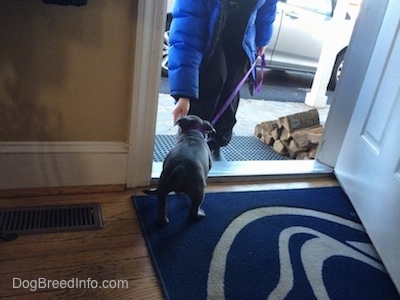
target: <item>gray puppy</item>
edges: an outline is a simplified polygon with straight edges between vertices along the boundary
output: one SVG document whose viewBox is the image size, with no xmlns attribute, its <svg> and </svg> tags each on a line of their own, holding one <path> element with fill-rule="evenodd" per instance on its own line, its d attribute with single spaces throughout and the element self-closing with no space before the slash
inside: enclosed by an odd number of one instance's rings
<svg viewBox="0 0 400 300">
<path fill-rule="evenodd" d="M 158 207 L 158 223 L 163 225 L 169 222 L 167 215 L 167 197 L 170 192 L 183 193 L 189 196 L 192 202 L 189 212 L 192 217 L 200 218 L 206 215 L 200 207 L 204 199 L 206 183 L 208 173 L 211 168 L 211 155 L 210 150 L 205 139 L 207 133 L 216 131 L 212 125 L 208 122 L 195 115 L 189 115 L 179 119 L 176 124 L 180 126 L 179 133 L 179 137 L 177 143 L 165 158 L 163 165 L 163 170 L 160 176 L 157 187 Z"/>
</svg>

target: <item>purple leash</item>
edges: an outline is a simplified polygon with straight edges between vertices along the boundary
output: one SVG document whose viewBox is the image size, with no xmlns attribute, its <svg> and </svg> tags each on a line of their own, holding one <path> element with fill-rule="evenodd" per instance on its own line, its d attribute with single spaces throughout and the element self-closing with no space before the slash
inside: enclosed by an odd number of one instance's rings
<svg viewBox="0 0 400 300">
<path fill-rule="evenodd" d="M 211 123 L 212 125 L 216 125 L 215 124 L 231 103 L 236 95 L 239 91 L 251 73 L 254 68 L 256 67 L 257 59 L 256 59 L 248 71 L 244 76 L 232 93 L 226 101 L 219 111 L 212 120 Z M 255 89 L 256 93 L 260 91 L 263 83 L 263 70 L 265 66 L 265 60 L 264 53 L 261 57 L 262 61 L 261 68 L 261 78 Z"/>
</svg>

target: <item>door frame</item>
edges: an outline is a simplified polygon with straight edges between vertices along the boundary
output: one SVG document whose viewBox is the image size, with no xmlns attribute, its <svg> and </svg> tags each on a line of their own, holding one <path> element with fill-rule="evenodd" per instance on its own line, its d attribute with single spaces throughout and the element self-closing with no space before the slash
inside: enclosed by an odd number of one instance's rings
<svg viewBox="0 0 400 300">
<path fill-rule="evenodd" d="M 167 0 L 153 1 L 139 0 L 136 27 L 136 35 L 133 40 L 135 48 L 130 120 L 130 130 L 128 143 L 127 178 L 126 182 L 127 188 L 131 188 L 150 185 L 152 177 L 158 178 L 162 165 L 153 163 L 154 138 L 156 127 L 161 67 L 160 63 L 165 25 Z M 289 161 L 285 162 L 265 161 L 256 163 L 257 167 L 252 167 L 252 162 L 239 163 L 219 166 L 217 162 L 209 174 L 212 181 L 230 181 L 238 177 L 250 177 L 255 180 L 269 178 L 300 176 L 308 176 L 312 174 L 319 176 L 332 172 L 332 168 L 327 168 L 316 161 Z"/>
<path fill-rule="evenodd" d="M 150 185 L 153 157 L 154 140 L 157 116 L 158 99 L 161 69 L 160 63 L 163 43 L 163 37 L 165 26 L 167 0 L 154 1 L 142 0 L 138 0 L 138 6 L 135 38 L 133 38 L 134 59 L 133 68 L 133 78 L 131 102 L 130 123 L 128 142 L 128 155 L 127 188 L 142 186 Z"/>
<path fill-rule="evenodd" d="M 150 185 L 152 174 L 154 139 L 157 114 L 157 107 L 161 68 L 159 62 L 161 56 L 164 30 L 165 24 L 166 0 L 158 1 L 138 0 L 138 8 L 136 37 L 133 42 L 135 51 L 130 128 L 128 158 L 127 188 Z M 380 1 L 378 5 L 376 1 L 363 0 L 358 19 L 355 25 L 346 56 L 346 62 L 341 75 L 341 79 L 337 85 L 321 142 L 318 150 L 315 164 L 310 164 L 310 168 L 306 170 L 302 169 L 301 176 L 315 173 L 319 176 L 321 163 L 332 168 L 335 166 L 363 81 L 365 72 L 368 66 L 380 28 L 381 23 L 389 0 Z M 270 162 L 265 162 L 264 170 L 271 170 L 268 166 Z M 266 175 L 270 176 L 274 173 L 270 172 Z M 231 175 L 226 180 L 232 180 Z M 285 176 L 281 172 L 278 176 Z M 258 178 L 262 175 L 258 172 Z M 293 161 L 294 166 L 298 163 Z M 363 53 L 362 57 L 358 53 Z"/>
</svg>

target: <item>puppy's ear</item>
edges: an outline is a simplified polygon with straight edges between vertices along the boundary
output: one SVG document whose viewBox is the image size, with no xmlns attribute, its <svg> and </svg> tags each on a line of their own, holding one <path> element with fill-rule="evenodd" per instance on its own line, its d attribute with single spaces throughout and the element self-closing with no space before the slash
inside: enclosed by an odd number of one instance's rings
<svg viewBox="0 0 400 300">
<path fill-rule="evenodd" d="M 177 125 L 182 128 L 183 127 L 190 121 L 188 120 L 187 116 L 182 116 L 176 121 L 175 125 Z"/>
<path fill-rule="evenodd" d="M 216 132 L 215 128 L 214 128 L 209 121 L 205 120 L 204 120 L 202 125 L 203 129 L 206 133 L 214 133 Z"/>
</svg>

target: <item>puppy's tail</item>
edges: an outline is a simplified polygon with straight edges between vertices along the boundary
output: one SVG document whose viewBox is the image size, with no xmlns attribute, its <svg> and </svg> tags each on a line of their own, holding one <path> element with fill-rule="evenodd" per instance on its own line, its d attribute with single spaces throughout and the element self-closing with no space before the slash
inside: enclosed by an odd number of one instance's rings
<svg viewBox="0 0 400 300">
<path fill-rule="evenodd" d="M 171 191 L 178 191 L 182 190 L 183 183 L 184 179 L 181 174 L 184 174 L 184 166 L 180 165 L 178 165 L 173 169 L 171 173 L 168 177 L 164 177 L 162 172 L 160 177 L 159 182 L 158 184 L 162 186 L 167 186 L 171 187 Z M 141 191 L 144 193 L 148 195 L 153 195 L 157 194 L 157 188 L 151 188 Z"/>
</svg>

